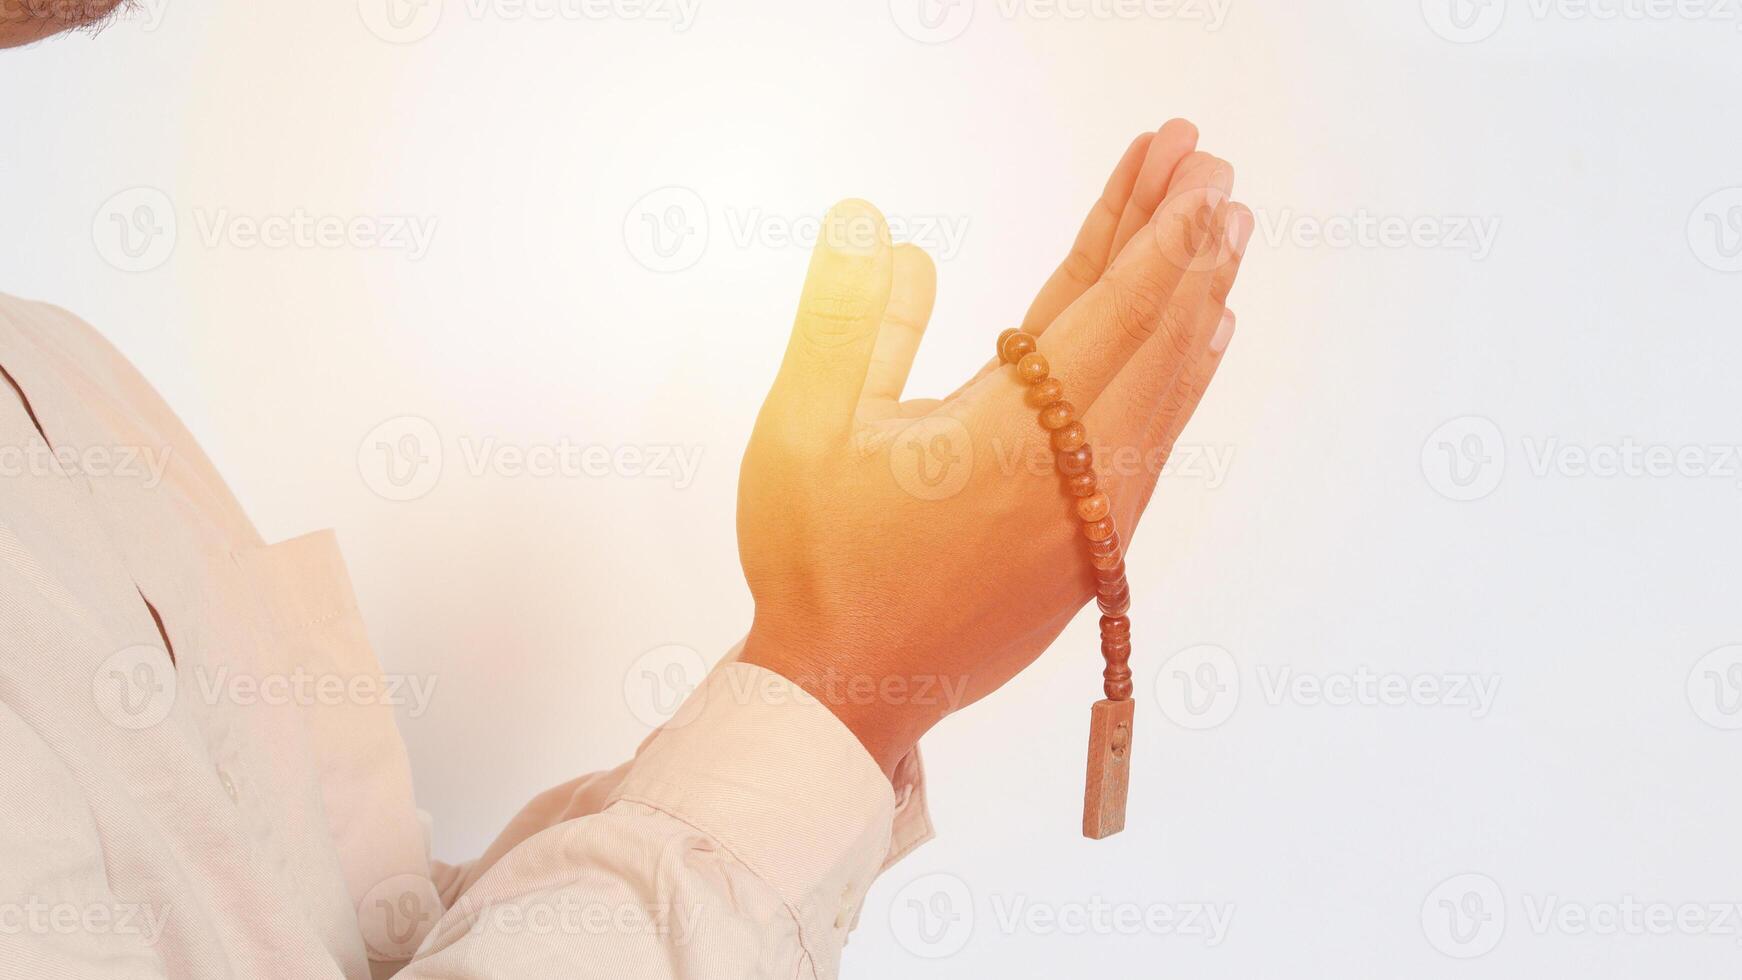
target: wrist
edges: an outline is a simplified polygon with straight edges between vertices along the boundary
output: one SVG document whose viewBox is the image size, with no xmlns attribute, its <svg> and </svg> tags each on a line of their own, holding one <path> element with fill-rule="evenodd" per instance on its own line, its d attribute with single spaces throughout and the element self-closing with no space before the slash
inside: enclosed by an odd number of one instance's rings
<svg viewBox="0 0 1742 980">
<path fill-rule="evenodd" d="M 828 708 L 857 739 L 885 775 L 893 781 L 895 769 L 902 759 L 912 752 L 920 738 L 936 719 L 927 717 L 918 707 L 890 694 L 900 679 L 878 671 L 865 671 L 843 666 L 841 660 L 819 655 L 815 649 L 799 649 L 793 644 L 773 642 L 753 629 L 746 638 L 739 660 L 778 673 Z"/>
</svg>

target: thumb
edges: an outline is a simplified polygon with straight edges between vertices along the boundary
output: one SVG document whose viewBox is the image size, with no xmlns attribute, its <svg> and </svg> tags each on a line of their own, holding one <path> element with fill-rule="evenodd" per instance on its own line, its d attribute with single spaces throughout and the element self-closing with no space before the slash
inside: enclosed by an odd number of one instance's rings
<svg viewBox="0 0 1742 980">
<path fill-rule="evenodd" d="M 763 415 L 782 430 L 809 440 L 826 441 L 847 436 L 870 364 L 878 332 L 891 293 L 894 264 L 888 229 L 883 216 L 867 202 L 850 198 L 835 205 L 822 220 L 805 282 L 793 332 Z"/>
</svg>

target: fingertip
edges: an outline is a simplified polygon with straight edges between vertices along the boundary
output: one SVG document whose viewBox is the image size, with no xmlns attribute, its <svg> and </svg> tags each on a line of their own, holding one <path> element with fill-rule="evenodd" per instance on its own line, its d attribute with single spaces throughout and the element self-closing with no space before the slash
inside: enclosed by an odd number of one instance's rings
<svg viewBox="0 0 1742 980">
<path fill-rule="evenodd" d="M 1236 326 L 1236 316 L 1232 310 L 1225 309 L 1222 314 L 1217 327 L 1210 341 L 1209 347 L 1212 353 L 1220 354 L 1225 351 L 1231 341 Z"/>
<path fill-rule="evenodd" d="M 1227 235 L 1230 247 L 1236 256 L 1244 256 L 1256 223 L 1255 216 L 1251 209 L 1242 203 L 1237 202 L 1232 205 L 1228 221 Z"/>
<path fill-rule="evenodd" d="M 1174 142 L 1195 146 L 1199 138 L 1199 130 L 1193 123 L 1186 119 L 1177 117 L 1167 121 L 1157 131 L 1158 136 Z"/>
<path fill-rule="evenodd" d="M 902 243 L 894 247 L 895 274 L 898 280 L 911 283 L 928 291 L 935 288 L 936 276 L 936 263 L 925 248 L 913 243 Z"/>
<path fill-rule="evenodd" d="M 836 203 L 825 216 L 819 231 L 818 244 L 839 253 L 850 255 L 872 255 L 890 247 L 890 236 L 887 223 L 882 213 L 868 201 L 856 198 L 848 198 Z"/>
</svg>

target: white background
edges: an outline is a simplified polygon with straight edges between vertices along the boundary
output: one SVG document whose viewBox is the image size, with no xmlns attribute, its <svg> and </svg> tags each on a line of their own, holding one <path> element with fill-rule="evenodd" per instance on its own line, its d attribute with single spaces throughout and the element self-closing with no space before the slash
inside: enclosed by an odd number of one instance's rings
<svg viewBox="0 0 1742 980">
<path fill-rule="evenodd" d="M 866 196 L 940 255 L 941 298 L 911 391 L 950 390 L 1024 309 L 1131 135 L 1180 114 L 1200 123 L 1204 146 L 1231 160 L 1260 224 L 1234 302 L 1241 325 L 1219 379 L 1184 442 L 1232 465 L 1167 476 L 1131 559 L 1140 700 L 1130 830 L 1104 843 L 1077 837 L 1085 730 L 1100 670 L 1088 615 L 1007 692 L 940 727 L 926 742 L 939 837 L 873 889 L 846 957 L 846 977 L 1736 977 L 1742 917 L 1651 935 L 1644 913 L 1601 936 L 1606 910 L 1630 900 L 1684 915 L 1741 899 L 1742 648 L 1742 566 L 1738 303 L 1742 295 L 1742 13 L 1733 5 L 1610 0 L 1584 5 L 1381 3 L 1226 0 L 1209 24 L 1199 4 L 958 0 L 926 29 L 913 3 L 721 2 L 616 9 L 430 0 L 395 29 L 381 0 L 267 4 L 152 0 L 108 32 L 0 54 L 0 289 L 69 306 L 121 345 L 185 417 L 270 540 L 336 525 L 384 668 L 438 680 L 434 702 L 402 724 L 442 857 L 473 855 L 535 791 L 624 757 L 658 717 L 647 677 L 682 677 L 722 654 L 749 622 L 731 523 L 738 454 L 784 341 L 807 253 L 779 239 L 843 196 Z M 481 447 L 564 445 L 700 451 L 694 480 L 638 472 L 533 476 L 471 466 Z M 1336 685 L 1361 673 L 1499 686 L 1486 710 L 1419 693 L 1402 703 L 1326 703 L 1276 679 Z M 1232 907 L 1225 937 L 1072 916 L 1101 902 L 1145 913 Z M 269 247 L 250 241 L 246 224 L 302 213 L 358 223 L 342 240 Z M 444 462 L 403 502 L 374 443 L 416 433 Z M 426 250 L 382 247 L 366 231 L 403 216 L 435 228 Z M 671 206 L 683 247 L 668 261 L 645 236 Z M 1403 223 L 1409 239 L 1339 236 L 1357 222 Z M 117 217 L 158 250 L 128 256 Z"/>
</svg>

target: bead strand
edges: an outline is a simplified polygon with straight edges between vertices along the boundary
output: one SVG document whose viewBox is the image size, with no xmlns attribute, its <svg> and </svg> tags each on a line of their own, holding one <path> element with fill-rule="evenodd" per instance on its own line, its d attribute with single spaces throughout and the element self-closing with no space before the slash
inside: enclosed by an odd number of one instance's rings
<svg viewBox="0 0 1742 980">
<path fill-rule="evenodd" d="M 1097 602 L 1102 614 L 1100 624 L 1102 653 L 1107 665 L 1103 673 L 1106 698 L 1112 701 L 1129 701 L 1133 692 L 1129 659 L 1131 653 L 1129 612 L 1130 596 L 1120 538 L 1112 513 L 1110 496 L 1098 487 L 1092 450 L 1087 443 L 1087 433 L 1072 404 L 1064 399 L 1063 383 L 1050 375 L 1050 366 L 1031 335 L 1012 327 L 998 337 L 997 350 L 1001 364 L 1015 364 L 1017 375 L 1028 387 L 1024 397 L 1028 404 L 1039 411 L 1039 423 L 1048 433 L 1067 492 L 1073 497 L 1073 515 L 1079 520 L 1097 583 Z"/>
</svg>

